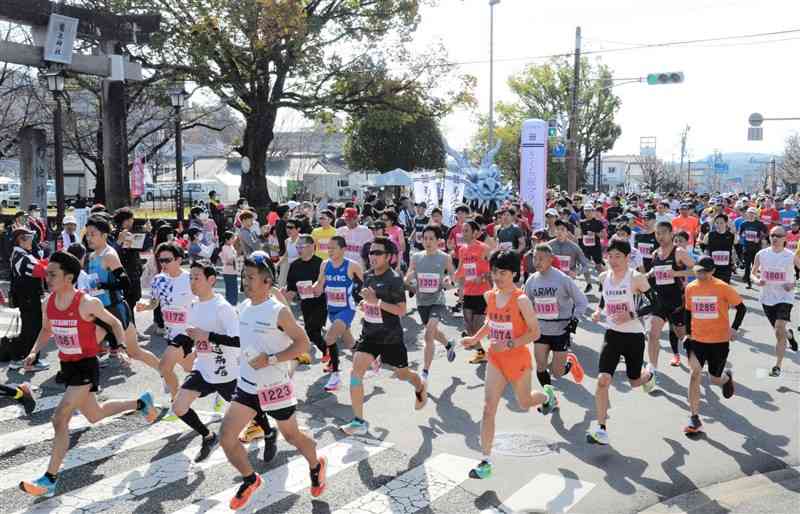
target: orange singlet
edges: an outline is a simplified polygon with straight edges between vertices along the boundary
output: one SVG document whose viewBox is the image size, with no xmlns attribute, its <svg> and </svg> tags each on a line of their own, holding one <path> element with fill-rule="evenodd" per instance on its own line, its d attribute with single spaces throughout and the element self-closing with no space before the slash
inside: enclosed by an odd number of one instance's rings
<svg viewBox="0 0 800 514">
<path fill-rule="evenodd" d="M 504 343 L 512 339 L 520 337 L 528 330 L 528 326 L 519 309 L 517 299 L 525 293 L 520 289 L 516 288 L 512 292 L 506 304 L 501 308 L 497 306 L 498 290 L 491 290 L 486 294 L 487 302 L 486 314 L 490 329 L 489 334 L 490 343 L 500 342 Z M 532 366 L 531 355 L 527 345 L 496 351 L 491 345 L 487 354 L 490 363 L 496 367 L 510 383 L 520 379 L 526 371 L 530 370 Z"/>
</svg>

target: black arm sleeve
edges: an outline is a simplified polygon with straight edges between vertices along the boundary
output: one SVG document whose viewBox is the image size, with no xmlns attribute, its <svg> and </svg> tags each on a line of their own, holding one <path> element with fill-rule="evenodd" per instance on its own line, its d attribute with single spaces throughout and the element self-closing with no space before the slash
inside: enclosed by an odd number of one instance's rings
<svg viewBox="0 0 800 514">
<path fill-rule="evenodd" d="M 108 284 L 106 288 L 110 291 L 115 290 L 125 291 L 129 290 L 131 286 L 131 282 L 124 268 L 120 267 L 112 271 L 112 273 L 115 279 L 113 284 Z"/>
<path fill-rule="evenodd" d="M 600 295 L 599 308 L 603 309 L 605 305 L 604 297 L 603 293 L 602 295 L 603 289 L 602 282 L 598 282 L 598 287 Z"/>
<path fill-rule="evenodd" d="M 234 337 L 224 335 L 211 332 L 209 334 L 209 342 L 225 346 L 234 347 L 240 347 L 240 340 L 238 336 Z"/>
<path fill-rule="evenodd" d="M 691 335 L 691 318 L 692 320 L 691 310 L 687 309 L 685 309 L 685 331 L 687 335 Z"/>
<path fill-rule="evenodd" d="M 744 303 L 741 303 L 736 306 L 736 312 L 734 320 L 731 329 L 738 330 L 742 323 L 746 313 L 746 307 Z"/>
<path fill-rule="evenodd" d="M 637 317 L 642 317 L 650 314 L 653 312 L 656 301 L 656 297 L 654 292 L 651 288 L 642 294 L 647 298 L 649 304 L 640 306 L 636 311 Z"/>
</svg>

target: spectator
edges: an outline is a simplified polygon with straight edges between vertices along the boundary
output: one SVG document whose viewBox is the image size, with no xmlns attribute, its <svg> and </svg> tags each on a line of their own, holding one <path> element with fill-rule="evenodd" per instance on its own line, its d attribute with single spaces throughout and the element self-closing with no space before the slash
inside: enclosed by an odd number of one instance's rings
<svg viewBox="0 0 800 514">
<path fill-rule="evenodd" d="M 11 369 L 18 369 L 22 367 L 24 358 L 29 354 L 42 328 L 42 306 L 41 301 L 44 290 L 43 283 L 47 262 L 38 258 L 33 252 L 34 232 L 26 228 L 19 228 L 14 231 L 12 236 L 15 245 L 11 257 L 11 269 L 10 294 L 13 304 L 20 310 L 21 331 L 18 337 L 13 342 Z M 33 367 L 34 371 L 48 370 L 49 364 L 38 356 Z"/>
</svg>

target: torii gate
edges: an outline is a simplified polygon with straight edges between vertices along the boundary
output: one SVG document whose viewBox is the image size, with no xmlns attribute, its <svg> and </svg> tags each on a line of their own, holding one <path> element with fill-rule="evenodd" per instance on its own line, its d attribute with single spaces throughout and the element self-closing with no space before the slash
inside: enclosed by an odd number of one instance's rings
<svg viewBox="0 0 800 514">
<path fill-rule="evenodd" d="M 127 136 L 124 80 L 142 80 L 141 64 L 129 62 L 127 56 L 116 55 L 120 44 L 147 44 L 151 35 L 159 29 L 161 15 L 120 15 L 57 3 L 46 0 L 1 0 L 0 5 L 0 18 L 33 27 L 34 46 L 4 41 L 0 41 L 0 61 L 60 71 L 103 77 L 102 103 L 103 109 L 102 131 L 104 174 L 97 176 L 97 187 L 103 189 L 108 209 L 114 209 L 127 205 L 130 200 L 130 189 L 127 154 Z M 22 150 L 20 203 L 24 204 L 33 202 L 46 205 L 46 180 L 45 139 L 43 130 L 25 126 L 20 132 Z M 64 59 L 70 64 L 65 65 L 45 59 L 48 55 L 45 49 L 47 29 L 52 13 L 79 20 L 74 39 L 99 40 L 101 46 L 91 55 L 72 53 Z"/>
</svg>

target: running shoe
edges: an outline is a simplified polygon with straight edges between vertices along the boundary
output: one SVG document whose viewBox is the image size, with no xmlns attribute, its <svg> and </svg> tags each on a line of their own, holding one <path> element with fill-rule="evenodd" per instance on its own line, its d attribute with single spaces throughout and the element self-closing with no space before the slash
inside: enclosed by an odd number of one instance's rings
<svg viewBox="0 0 800 514">
<path fill-rule="evenodd" d="M 676 354 L 674 354 L 671 360 L 670 365 L 674 367 L 679 367 L 681 364 L 681 360 L 680 355 Z"/>
<path fill-rule="evenodd" d="M 337 371 L 333 373 L 330 373 L 328 381 L 324 387 L 325 391 L 332 392 L 338 390 L 340 383 L 340 375 Z"/>
<path fill-rule="evenodd" d="M 41 371 L 45 371 L 50 368 L 50 364 L 46 360 L 42 359 L 38 359 L 37 361 L 32 364 L 30 368 L 26 368 L 30 371 L 34 372 Z"/>
<path fill-rule="evenodd" d="M 26 415 L 30 415 L 34 412 L 36 405 L 36 401 L 33 395 L 29 384 L 22 384 L 17 387 L 22 391 L 22 397 L 17 400 L 23 407 L 25 411 Z"/>
<path fill-rule="evenodd" d="M 567 352 L 567 361 L 571 363 L 570 372 L 575 382 L 579 384 L 583 381 L 585 373 L 583 368 L 580 363 L 576 355 L 572 352 Z"/>
<path fill-rule="evenodd" d="M 456 358 L 455 343 L 452 341 L 448 341 L 448 347 L 446 347 L 447 353 L 447 359 L 450 363 L 454 362 L 455 358 Z"/>
<path fill-rule="evenodd" d="M 543 386 L 543 390 L 547 397 L 547 401 L 538 407 L 540 408 L 536 409 L 544 415 L 548 414 L 558 407 L 558 400 L 556 396 L 553 386 L 548 384 Z"/>
<path fill-rule="evenodd" d="M 722 387 L 723 397 L 727 399 L 731 398 L 734 394 L 735 390 L 735 385 L 733 379 L 733 370 L 727 370 L 724 372 L 728 375 L 729 379 Z"/>
<path fill-rule="evenodd" d="M 354 419 L 347 424 L 340 427 L 341 430 L 348 435 L 366 435 L 368 432 L 368 422 L 361 420 Z"/>
<path fill-rule="evenodd" d="M 205 461 L 211 454 L 219 445 L 219 439 L 217 435 L 211 432 L 211 438 L 203 438 L 202 445 L 200 450 L 194 460 L 195 463 L 199 463 Z"/>
<path fill-rule="evenodd" d="M 588 282 L 584 290 L 584 293 L 587 293 L 591 291 L 592 289 L 592 285 L 589 283 Z"/>
<path fill-rule="evenodd" d="M 311 358 L 309 354 L 307 353 L 302 353 L 295 359 L 299 364 L 306 365 L 310 365 L 311 363 Z"/>
<path fill-rule="evenodd" d="M 142 402 L 142 407 L 138 411 L 149 423 L 153 423 L 156 419 L 157 415 L 157 411 L 155 407 L 152 395 L 150 392 L 146 392 L 140 396 L 138 400 Z"/>
<path fill-rule="evenodd" d="M 486 352 L 483 350 L 477 350 L 474 355 L 468 362 L 472 364 L 479 364 L 483 363 L 487 361 Z"/>
<path fill-rule="evenodd" d="M 325 373 L 329 373 L 333 372 L 333 365 L 329 362 L 325 364 L 325 365 L 323 368 L 323 372 Z"/>
<path fill-rule="evenodd" d="M 170 407 L 167 413 L 162 419 L 162 421 L 169 422 L 175 422 L 179 420 L 180 419 L 174 412 L 171 406 Z"/>
<path fill-rule="evenodd" d="M 779 377 L 781 373 L 781 368 L 777 366 L 774 366 L 771 370 L 769 374 L 769 376 L 774 377 Z"/>
<path fill-rule="evenodd" d="M 47 476 L 44 475 L 32 482 L 24 481 L 20 482 L 19 487 L 20 489 L 30 495 L 38 497 L 46 497 L 48 498 L 54 496 L 57 484 L 57 479 L 55 482 L 50 480 Z"/>
<path fill-rule="evenodd" d="M 251 482 L 252 483 L 243 482 L 236 494 L 231 500 L 229 506 L 231 510 L 239 510 L 247 506 L 247 505 L 255 493 L 263 484 L 261 477 L 255 472 L 255 481 Z"/>
<path fill-rule="evenodd" d="M 310 491 L 312 497 L 319 497 L 324 493 L 327 484 L 326 475 L 327 461 L 325 457 L 318 457 L 319 464 L 318 469 L 310 471 L 311 486 Z"/>
<path fill-rule="evenodd" d="M 688 425 L 684 429 L 685 434 L 694 434 L 702 432 L 702 423 L 698 415 L 692 415 L 690 417 Z"/>
<path fill-rule="evenodd" d="M 278 432 L 276 428 L 272 428 L 269 433 L 265 438 L 265 443 L 263 455 L 262 460 L 266 463 L 270 462 L 275 456 L 277 452 L 277 442 Z"/>
<path fill-rule="evenodd" d="M 325 364 L 329 363 L 331 358 L 329 353 L 327 349 L 326 350 L 321 358 L 321 362 Z"/>
<path fill-rule="evenodd" d="M 483 459 L 477 466 L 469 471 L 469 477 L 475 479 L 485 479 L 491 477 L 492 471 L 492 467 L 491 463 Z"/>
<path fill-rule="evenodd" d="M 247 444 L 265 437 L 265 433 L 261 427 L 252 420 L 248 425 L 242 432 L 239 437 L 240 442 Z"/>
<path fill-rule="evenodd" d="M 17 370 L 22 368 L 24 365 L 24 359 L 19 359 L 21 360 L 11 360 L 9 363 L 8 368 L 13 370 Z"/>
<path fill-rule="evenodd" d="M 120 349 L 111 349 L 109 352 L 109 359 L 112 359 L 116 361 L 118 365 L 126 368 L 130 368 L 131 364 L 129 359 L 124 351 Z"/>
<path fill-rule="evenodd" d="M 215 399 L 213 405 L 213 410 L 216 415 L 222 415 L 224 412 L 225 404 L 225 400 L 216 392 Z"/>
<path fill-rule="evenodd" d="M 609 437 L 607 431 L 598 426 L 598 427 L 591 430 L 587 431 L 586 436 L 587 442 L 591 444 L 609 445 Z"/>
<path fill-rule="evenodd" d="M 642 384 L 642 388 L 645 393 L 648 394 L 652 393 L 655 389 L 656 385 L 656 373 L 654 369 L 650 369 L 651 376 L 649 380 Z M 645 367 L 643 372 L 648 370 Z"/>
<path fill-rule="evenodd" d="M 787 339 L 790 347 L 793 351 L 797 352 L 798 350 L 798 343 L 796 339 L 795 338 L 793 329 L 789 328 L 788 327 L 787 335 Z"/>
<path fill-rule="evenodd" d="M 415 398 L 415 410 L 420 410 L 424 407 L 427 402 L 428 398 L 427 391 L 428 386 L 427 381 L 422 381 L 422 389 L 414 392 Z"/>
</svg>

